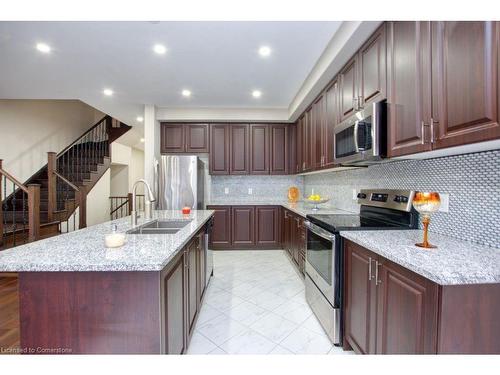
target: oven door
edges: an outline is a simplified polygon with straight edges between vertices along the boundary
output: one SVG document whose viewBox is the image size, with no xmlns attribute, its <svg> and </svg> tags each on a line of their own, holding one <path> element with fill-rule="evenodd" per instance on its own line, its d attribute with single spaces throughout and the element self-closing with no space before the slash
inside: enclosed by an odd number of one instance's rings
<svg viewBox="0 0 500 375">
<path fill-rule="evenodd" d="M 308 221 L 306 221 L 307 233 L 306 262 L 305 270 L 307 274 L 333 307 L 340 307 L 339 301 L 335 299 L 337 294 L 335 288 L 339 285 L 337 280 L 336 273 L 337 266 L 336 261 L 338 251 L 336 251 L 337 240 L 337 236 Z"/>
</svg>

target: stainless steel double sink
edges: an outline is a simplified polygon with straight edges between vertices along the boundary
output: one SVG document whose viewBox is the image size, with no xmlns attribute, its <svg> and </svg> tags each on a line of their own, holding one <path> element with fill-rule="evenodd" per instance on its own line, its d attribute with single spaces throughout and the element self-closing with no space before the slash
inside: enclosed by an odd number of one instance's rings
<svg viewBox="0 0 500 375">
<path fill-rule="evenodd" d="M 175 234 L 179 231 L 186 226 L 191 223 L 192 220 L 155 220 L 144 224 L 131 230 L 127 231 L 128 234 Z"/>
</svg>

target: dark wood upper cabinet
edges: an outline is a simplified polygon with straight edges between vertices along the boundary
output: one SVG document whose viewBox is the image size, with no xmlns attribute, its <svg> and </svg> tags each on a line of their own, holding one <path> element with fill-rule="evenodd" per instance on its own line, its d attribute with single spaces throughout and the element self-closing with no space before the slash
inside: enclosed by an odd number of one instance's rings
<svg viewBox="0 0 500 375">
<path fill-rule="evenodd" d="M 311 137 L 312 141 L 311 158 L 311 166 L 313 169 L 322 167 L 324 162 L 324 144 L 326 140 L 324 136 L 326 115 L 326 100 L 324 95 L 322 95 L 313 103 L 312 112 L 312 122 Z"/>
<path fill-rule="evenodd" d="M 185 131 L 185 153 L 209 153 L 209 124 L 187 124 Z"/>
<path fill-rule="evenodd" d="M 161 134 L 160 149 L 162 154 L 175 153 L 187 153 L 191 154 L 196 153 L 209 153 L 209 128 L 208 124 L 168 123 L 161 123 Z"/>
<path fill-rule="evenodd" d="M 288 170 L 287 174 L 294 174 L 298 172 L 297 146 L 297 123 L 288 125 Z"/>
<path fill-rule="evenodd" d="M 397 22 L 388 22 L 388 57 L 387 61 L 388 79 L 388 154 L 392 157 L 432 150 L 429 123 L 431 115 L 431 70 L 430 59 L 431 55 L 430 34 L 430 22 L 399 21 Z"/>
<path fill-rule="evenodd" d="M 433 112 L 432 116 L 435 140 L 433 148 L 441 148 L 494 139 L 500 137 L 498 84 L 499 86 L 499 61 L 498 50 L 500 42 L 497 28 L 498 24 L 492 21 L 482 22 L 432 22 L 432 38 Z"/>
<path fill-rule="evenodd" d="M 255 244 L 255 232 L 254 228 L 255 220 L 255 206 L 231 206 L 232 228 L 232 243 L 233 247 L 253 247 Z"/>
<path fill-rule="evenodd" d="M 288 131 L 289 126 L 285 124 L 273 124 L 269 126 L 270 134 L 270 174 L 277 175 L 284 175 L 288 173 L 289 151 L 289 138 Z"/>
<path fill-rule="evenodd" d="M 385 99 L 387 82 L 386 73 L 386 24 L 384 23 L 370 38 L 361 48 L 359 54 L 359 66 L 360 70 L 359 79 L 359 105 L 362 108 L 369 103 Z"/>
<path fill-rule="evenodd" d="M 302 172 L 305 168 L 304 167 L 303 153 L 304 147 L 304 125 L 305 117 L 303 114 L 298 120 L 296 126 L 296 162 L 297 166 L 295 172 L 298 173 Z"/>
<path fill-rule="evenodd" d="M 250 174 L 257 174 L 262 175 L 270 173 L 270 151 L 269 130 L 269 126 L 266 124 L 250 124 Z"/>
<path fill-rule="evenodd" d="M 232 222 L 231 215 L 231 206 L 207 206 L 207 209 L 215 211 L 213 218 L 213 224 L 212 231 L 210 237 L 210 244 L 211 248 L 227 248 L 231 247 L 232 242 L 231 233 Z"/>
<path fill-rule="evenodd" d="M 370 269 L 375 260 L 368 251 L 348 241 L 346 247 L 345 266 L 346 272 L 345 289 L 346 287 L 344 304 L 345 308 L 345 338 L 349 343 L 357 352 L 365 354 L 374 354 L 376 350 L 375 346 L 376 332 L 376 289 L 370 277 L 373 273 Z"/>
<path fill-rule="evenodd" d="M 256 246 L 266 248 L 276 248 L 280 246 L 280 207 L 274 206 L 255 206 L 255 220 L 256 218 L 255 227 L 255 240 Z"/>
<path fill-rule="evenodd" d="M 313 147 L 313 137 L 312 139 L 313 131 L 313 122 L 312 107 L 305 112 L 303 124 L 302 141 L 302 162 L 303 166 L 302 171 L 306 171 L 312 168 L 311 160 L 311 156 Z"/>
<path fill-rule="evenodd" d="M 436 352 L 437 336 L 437 306 L 438 286 L 434 283 L 388 260 L 379 260 L 377 264 L 379 280 L 377 288 L 378 295 L 377 320 L 377 335 L 376 353 L 381 354 L 431 354 Z"/>
<path fill-rule="evenodd" d="M 356 54 L 340 72 L 338 77 L 339 81 L 340 116 L 340 121 L 344 120 L 353 114 L 357 110 L 359 105 L 358 90 L 358 57 Z"/>
<path fill-rule="evenodd" d="M 249 174 L 250 170 L 249 159 L 250 154 L 249 149 L 250 144 L 249 137 L 249 124 L 230 124 L 230 174 L 239 175 Z"/>
<path fill-rule="evenodd" d="M 209 166 L 210 174 L 215 175 L 228 175 L 230 172 L 230 126 L 226 124 L 212 124 L 210 127 L 210 159 Z"/>
<path fill-rule="evenodd" d="M 178 124 L 162 123 L 160 131 L 161 141 L 160 143 L 161 153 L 181 153 L 185 152 L 185 124 Z"/>
<path fill-rule="evenodd" d="M 334 166 L 334 135 L 335 127 L 339 121 L 338 94 L 338 85 L 336 79 L 327 89 L 325 93 L 326 103 L 326 112 L 325 125 L 323 137 L 325 141 L 324 142 L 324 147 L 323 151 L 324 157 L 324 167 Z"/>
</svg>

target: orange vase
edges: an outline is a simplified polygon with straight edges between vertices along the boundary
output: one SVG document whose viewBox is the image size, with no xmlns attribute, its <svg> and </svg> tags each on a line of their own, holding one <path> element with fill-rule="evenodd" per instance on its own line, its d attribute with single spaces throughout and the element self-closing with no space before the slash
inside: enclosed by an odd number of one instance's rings
<svg viewBox="0 0 500 375">
<path fill-rule="evenodd" d="M 293 186 L 288 189 L 288 201 L 291 203 L 295 203 L 298 201 L 299 197 L 299 190 L 297 187 Z"/>
</svg>

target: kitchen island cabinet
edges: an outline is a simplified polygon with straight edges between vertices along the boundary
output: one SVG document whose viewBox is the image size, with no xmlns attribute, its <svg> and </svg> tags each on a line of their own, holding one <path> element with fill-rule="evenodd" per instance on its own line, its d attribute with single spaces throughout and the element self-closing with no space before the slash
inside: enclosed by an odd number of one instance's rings
<svg viewBox="0 0 500 375">
<path fill-rule="evenodd" d="M 203 244 L 205 225 L 212 215 L 212 211 L 195 211 L 188 216 L 172 211 L 155 211 L 154 218 L 165 220 L 187 220 L 187 224 L 175 234 L 153 235 L 127 234 L 127 241 L 122 248 L 106 249 L 102 240 L 112 224 L 106 223 L 6 250 L 0 254 L 0 272 L 19 272 L 20 323 L 21 347 L 24 353 L 41 354 L 179 354 L 184 353 L 188 346 L 204 293 L 205 263 Z M 122 233 L 132 228 L 129 217 L 113 221 Z M 145 223 L 143 219 L 139 219 L 139 225 Z"/>
</svg>

